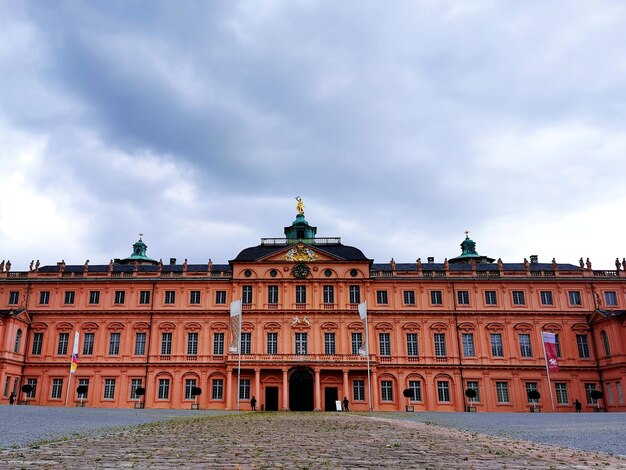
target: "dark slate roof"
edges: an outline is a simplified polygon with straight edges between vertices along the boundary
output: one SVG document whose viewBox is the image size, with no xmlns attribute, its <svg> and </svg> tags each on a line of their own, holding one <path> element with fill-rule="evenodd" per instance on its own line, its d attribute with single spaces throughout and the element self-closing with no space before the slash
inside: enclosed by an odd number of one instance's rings
<svg viewBox="0 0 626 470">
<path fill-rule="evenodd" d="M 371 261 L 357 248 L 340 244 L 316 245 L 311 245 L 305 244 L 319 251 L 340 259 L 348 261 Z M 271 246 L 259 245 L 254 247 L 250 247 L 242 250 L 232 262 L 254 261 L 284 250 L 287 246 L 286 245 L 278 246 Z"/>
<path fill-rule="evenodd" d="M 133 272 L 135 268 L 134 264 L 116 264 L 113 265 L 113 272 Z M 208 264 L 188 264 L 187 269 L 188 272 L 208 272 Z M 92 265 L 88 266 L 88 272 L 93 273 L 107 273 L 109 270 L 109 264 L 105 265 Z M 51 265 L 49 266 L 42 266 L 38 269 L 40 273 L 59 273 L 61 268 L 57 265 Z M 145 272 L 158 273 L 158 265 L 137 265 L 138 272 Z M 163 265 L 162 272 L 183 272 L 183 264 L 171 265 Z M 72 273 L 80 273 L 84 272 L 84 265 L 65 265 L 65 272 Z M 212 264 L 212 272 L 230 272 L 230 266 L 226 264 Z"/>
<path fill-rule="evenodd" d="M 626 314 L 626 310 L 612 310 L 596 309 L 596 312 L 608 318 L 613 317 L 620 317 Z"/>
<path fill-rule="evenodd" d="M 443 263 L 422 263 L 422 271 L 444 271 Z M 524 263 L 503 263 L 503 271 L 525 271 Z M 476 271 L 498 271 L 498 264 L 486 263 L 476 263 Z M 552 267 L 551 263 L 536 263 L 529 265 L 531 271 L 552 271 Z M 396 271 L 417 271 L 417 263 L 396 263 Z M 471 271 L 471 263 L 455 263 L 448 268 L 452 271 Z M 372 271 L 392 271 L 390 263 L 374 263 L 371 268 Z M 581 267 L 570 264 L 557 264 L 558 270 L 565 271 L 580 271 Z"/>
</svg>

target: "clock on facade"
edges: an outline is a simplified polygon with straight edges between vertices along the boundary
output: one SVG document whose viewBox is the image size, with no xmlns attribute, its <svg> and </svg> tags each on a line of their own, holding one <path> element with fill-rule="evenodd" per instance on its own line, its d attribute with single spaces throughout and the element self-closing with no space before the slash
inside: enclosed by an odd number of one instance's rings
<svg viewBox="0 0 626 470">
<path fill-rule="evenodd" d="M 297 279 L 302 279 L 306 278 L 309 274 L 311 269 L 307 266 L 303 264 L 297 264 L 292 270 L 292 271 L 294 275 Z"/>
</svg>

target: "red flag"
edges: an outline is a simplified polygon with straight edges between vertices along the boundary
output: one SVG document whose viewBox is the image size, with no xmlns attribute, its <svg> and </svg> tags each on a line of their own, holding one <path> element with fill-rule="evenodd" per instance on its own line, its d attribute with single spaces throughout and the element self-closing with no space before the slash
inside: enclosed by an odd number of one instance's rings
<svg viewBox="0 0 626 470">
<path fill-rule="evenodd" d="M 559 371 L 558 358 L 557 351 L 556 336 L 554 333 L 542 332 L 543 341 L 546 358 L 546 362 L 549 370 L 554 372 Z"/>
</svg>

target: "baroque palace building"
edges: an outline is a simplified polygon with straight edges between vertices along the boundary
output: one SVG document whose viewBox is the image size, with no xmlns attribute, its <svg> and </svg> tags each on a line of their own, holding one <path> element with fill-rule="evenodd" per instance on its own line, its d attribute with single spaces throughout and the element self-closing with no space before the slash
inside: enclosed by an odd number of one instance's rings
<svg viewBox="0 0 626 470">
<path fill-rule="evenodd" d="M 353 411 L 398 411 L 409 405 L 416 411 L 507 411 L 552 410 L 569 412 L 578 398 L 584 410 L 626 411 L 623 388 L 626 377 L 626 274 L 616 259 L 616 270 L 593 270 L 590 264 L 540 263 L 534 255 L 522 263 L 507 263 L 477 254 L 474 242 L 466 236 L 460 256 L 436 264 L 430 257 L 426 262 L 376 264 L 355 247 L 343 245 L 339 238 L 317 238 L 317 229 L 307 223 L 300 200 L 297 217 L 284 231 L 285 238 L 263 238 L 260 245 L 244 249 L 227 264 L 164 263 L 148 258 L 141 237 L 134 245 L 131 257 L 113 260 L 107 265 L 32 265 L 27 272 L 12 272 L 9 262 L 0 266 L 0 397 L 6 404 L 12 391 L 20 403 L 63 406 L 69 396 L 68 406 L 113 407 L 188 408 L 195 403 L 203 409 L 249 410 L 252 396 L 264 410 L 335 410 L 336 401 L 347 397 Z M 230 301 L 242 300 L 241 355 L 231 354 Z M 559 369 L 548 378 L 541 332 L 556 333 Z M 367 302 L 370 379 L 367 358 L 359 353 L 367 337 L 356 306 Z M 69 370 L 75 334 L 79 332 L 79 366 L 70 379 Z M 603 399 L 593 399 L 592 390 L 602 391 Z M 528 391 L 539 391 L 540 399 L 529 398 Z M 33 387 L 29 394 L 20 391 L 27 383 Z M 85 394 L 76 392 L 77 385 L 87 386 Z M 135 393 L 138 386 L 146 391 L 142 398 Z M 413 398 L 402 395 L 411 388 Z M 202 391 L 194 397 L 194 387 Z"/>
</svg>

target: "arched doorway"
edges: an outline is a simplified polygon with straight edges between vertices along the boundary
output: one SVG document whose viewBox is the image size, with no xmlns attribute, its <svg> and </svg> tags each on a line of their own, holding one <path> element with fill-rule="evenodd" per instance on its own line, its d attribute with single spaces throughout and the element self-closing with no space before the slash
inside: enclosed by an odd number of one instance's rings
<svg viewBox="0 0 626 470">
<path fill-rule="evenodd" d="M 306 368 L 296 368 L 291 371 L 289 382 L 289 409 L 292 411 L 313 411 L 314 407 L 314 396 L 313 391 L 314 385 L 313 375 L 310 369 Z"/>
</svg>

